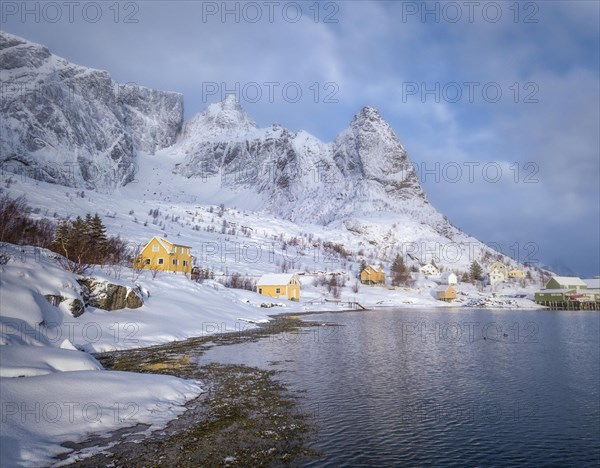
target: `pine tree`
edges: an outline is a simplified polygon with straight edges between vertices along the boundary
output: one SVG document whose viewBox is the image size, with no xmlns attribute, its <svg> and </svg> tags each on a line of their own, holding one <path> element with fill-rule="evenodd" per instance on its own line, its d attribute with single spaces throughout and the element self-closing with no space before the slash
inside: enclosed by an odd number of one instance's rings
<svg viewBox="0 0 600 468">
<path fill-rule="evenodd" d="M 481 281 L 482 279 L 482 269 L 478 262 L 474 260 L 471 264 L 470 269 L 470 275 L 471 281 Z"/>
<path fill-rule="evenodd" d="M 391 271 L 392 275 L 392 285 L 396 286 L 401 284 L 405 284 L 410 278 L 410 274 L 409 270 L 406 266 L 402 257 L 398 254 L 397 254 L 392 265 Z"/>
<path fill-rule="evenodd" d="M 108 240 L 106 234 L 106 229 L 102 222 L 102 221 L 98 214 L 96 213 L 93 218 L 88 214 L 86 217 L 86 224 L 88 228 L 88 240 L 93 247 L 94 256 L 93 257 L 94 263 L 104 263 L 108 252 Z"/>
<path fill-rule="evenodd" d="M 359 270 L 359 274 L 367 268 L 367 264 L 365 260 L 363 259 L 362 258 L 360 263 Z"/>
</svg>

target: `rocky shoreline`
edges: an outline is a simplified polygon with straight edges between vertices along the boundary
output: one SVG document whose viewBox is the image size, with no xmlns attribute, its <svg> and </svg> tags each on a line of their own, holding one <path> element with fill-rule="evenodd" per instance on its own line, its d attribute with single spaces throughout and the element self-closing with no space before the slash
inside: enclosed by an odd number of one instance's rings
<svg viewBox="0 0 600 468">
<path fill-rule="evenodd" d="M 113 370 L 174 375 L 182 378 L 200 380 L 205 388 L 204 394 L 186 404 L 186 411 L 164 429 L 145 436 L 146 426 L 130 428 L 103 438 L 98 437 L 79 444 L 63 444 L 79 453 L 74 458 L 73 453 L 68 455 L 71 460 L 76 459 L 77 466 L 257 466 L 274 466 L 289 465 L 301 459 L 319 457 L 318 453 L 308 447 L 308 442 L 315 437 L 315 429 L 311 423 L 310 414 L 302 412 L 302 395 L 291 392 L 277 377 L 279 372 L 241 365 L 212 363 L 201 366 L 195 362 L 210 347 L 238 343 L 280 333 L 301 333 L 301 328 L 322 324 L 301 321 L 297 318 L 280 316 L 254 330 L 193 339 L 147 348 L 99 354 L 95 356 L 108 370 Z M 90 456 L 85 455 L 89 447 L 106 447 L 100 452 Z"/>
</svg>

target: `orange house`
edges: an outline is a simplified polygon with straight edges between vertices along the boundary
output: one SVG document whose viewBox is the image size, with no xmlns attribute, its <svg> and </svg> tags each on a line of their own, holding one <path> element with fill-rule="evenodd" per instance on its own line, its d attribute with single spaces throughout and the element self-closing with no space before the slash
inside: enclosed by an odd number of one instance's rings
<svg viewBox="0 0 600 468">
<path fill-rule="evenodd" d="M 366 284 L 385 284 L 385 275 L 382 269 L 381 264 L 377 270 L 369 264 L 360 274 L 360 279 L 361 283 Z"/>
</svg>

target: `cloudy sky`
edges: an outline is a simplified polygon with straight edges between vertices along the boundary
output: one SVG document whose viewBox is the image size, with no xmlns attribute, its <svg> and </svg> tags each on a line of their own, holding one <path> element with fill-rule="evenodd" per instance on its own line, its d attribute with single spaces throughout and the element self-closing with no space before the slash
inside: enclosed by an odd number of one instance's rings
<svg viewBox="0 0 600 468">
<path fill-rule="evenodd" d="M 79 64 L 108 70 L 115 80 L 184 93 L 187 119 L 227 93 L 236 93 L 244 108 L 262 127 L 277 122 L 292 130 L 303 129 L 330 142 L 364 105 L 375 106 L 394 129 L 417 168 L 430 201 L 458 227 L 522 261 L 533 260 L 567 266 L 583 276 L 599 275 L 600 208 L 599 167 L 600 148 L 599 1 L 481 2 L 356 2 L 198 2 L 156 1 L 134 2 L 4 2 L 2 6 L 1 29 L 47 45 L 54 53 Z"/>
</svg>

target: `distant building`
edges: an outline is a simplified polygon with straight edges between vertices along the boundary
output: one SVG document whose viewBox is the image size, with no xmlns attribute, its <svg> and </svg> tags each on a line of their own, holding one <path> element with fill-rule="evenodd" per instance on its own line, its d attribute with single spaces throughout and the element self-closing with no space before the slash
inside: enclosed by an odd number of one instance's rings
<svg viewBox="0 0 600 468">
<path fill-rule="evenodd" d="M 527 277 L 526 276 L 525 272 L 521 271 L 523 270 L 515 269 L 513 269 L 508 272 L 508 276 L 509 278 L 520 279 Z"/>
<path fill-rule="evenodd" d="M 439 300 L 448 302 L 452 301 L 456 299 L 457 295 L 456 291 L 453 286 L 449 285 L 442 285 L 435 289 L 436 294 L 436 298 Z"/>
<path fill-rule="evenodd" d="M 600 289 L 600 278 L 592 278 L 590 279 L 583 279 L 582 281 L 587 285 L 588 289 Z"/>
<path fill-rule="evenodd" d="M 508 270 L 507 266 L 502 263 L 497 261 L 491 267 L 488 274 L 489 278 L 489 283 L 492 285 L 503 282 L 506 282 L 508 278 Z"/>
<path fill-rule="evenodd" d="M 572 277 L 554 276 L 546 283 L 546 289 L 571 289 L 575 290 L 582 289 L 586 289 L 588 286 L 584 281 L 577 277 Z"/>
<path fill-rule="evenodd" d="M 165 239 L 154 236 L 144 247 L 141 252 L 140 257 L 134 260 L 134 267 L 155 270 L 187 273 L 191 272 L 192 266 L 192 262 L 191 247 L 184 245 L 171 243 Z"/>
<path fill-rule="evenodd" d="M 362 284 L 385 284 L 385 274 L 382 269 L 381 265 L 376 269 L 369 264 L 360 274 L 360 280 Z"/>
<path fill-rule="evenodd" d="M 451 285 L 455 285 L 458 283 L 458 279 L 455 273 L 451 272 L 445 272 L 440 275 L 440 283 L 442 284 Z"/>
<path fill-rule="evenodd" d="M 295 274 L 266 274 L 259 279 L 256 286 L 258 293 L 266 296 L 278 298 L 283 296 L 289 300 L 298 301 L 300 297 L 300 282 Z"/>
<path fill-rule="evenodd" d="M 597 310 L 600 306 L 600 288 L 594 287 L 599 285 L 597 279 L 583 280 L 577 277 L 571 277 L 553 276 L 547 283 L 545 288 L 535 293 L 535 302 L 539 304 L 554 308 L 572 310 Z"/>
<path fill-rule="evenodd" d="M 422 266 L 419 268 L 420 273 L 421 273 L 426 276 L 438 276 L 440 273 L 439 269 L 435 266 L 431 264 L 427 264 Z"/>
</svg>

